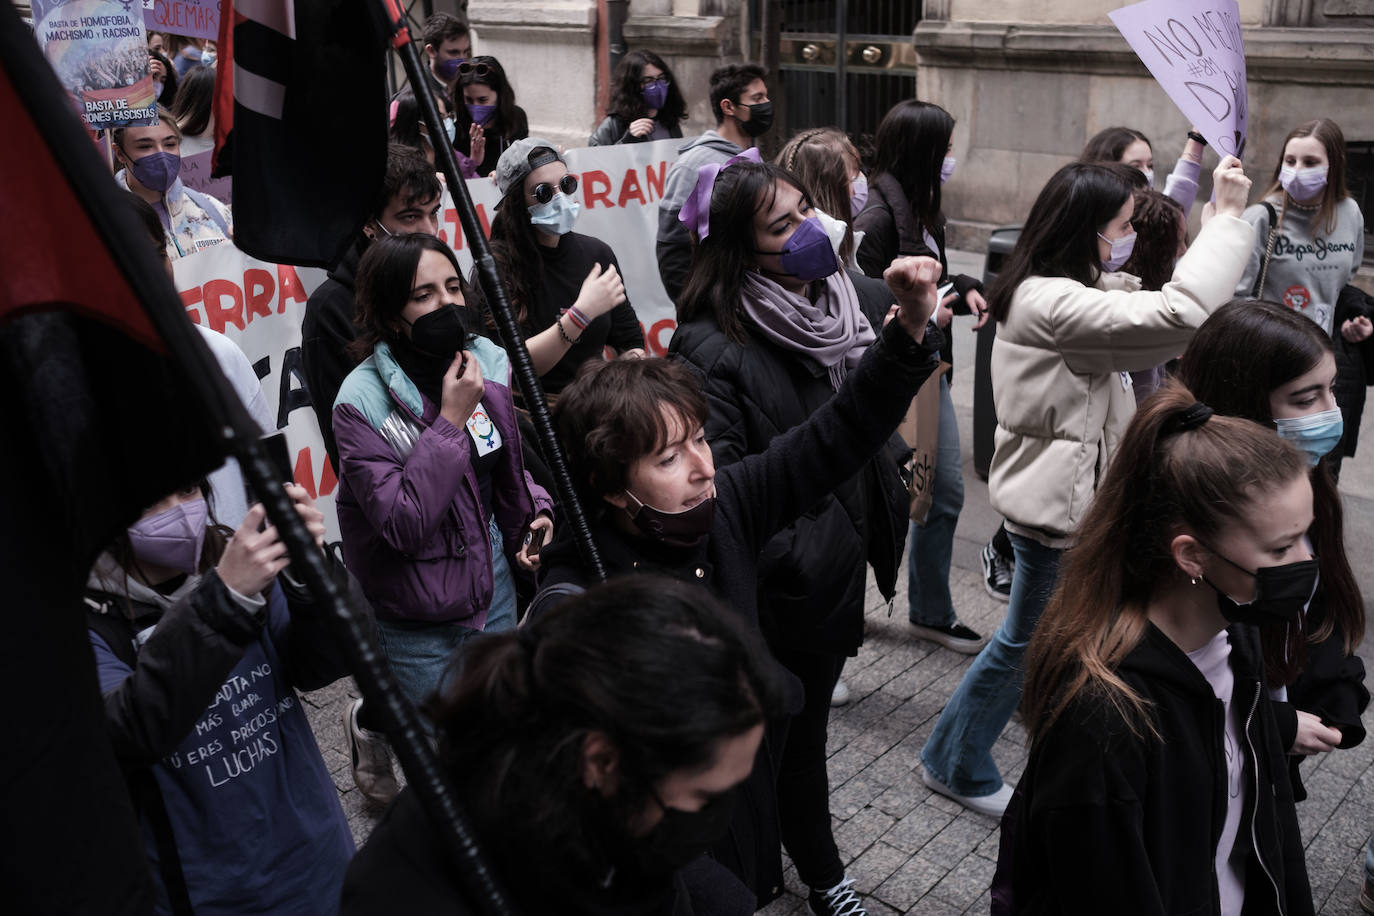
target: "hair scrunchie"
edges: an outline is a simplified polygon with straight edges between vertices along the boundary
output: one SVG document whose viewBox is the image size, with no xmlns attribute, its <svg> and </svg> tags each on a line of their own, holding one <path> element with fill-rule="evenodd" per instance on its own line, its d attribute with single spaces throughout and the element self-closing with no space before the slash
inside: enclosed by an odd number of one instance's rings
<svg viewBox="0 0 1374 916">
<path fill-rule="evenodd" d="M 683 204 L 679 213 L 678 220 L 690 231 L 695 231 L 699 243 L 709 235 L 709 217 L 712 195 L 717 178 L 720 172 L 737 162 L 746 161 L 762 163 L 761 155 L 757 147 L 752 147 L 722 163 L 709 163 L 699 167 L 696 185 Z"/>
</svg>

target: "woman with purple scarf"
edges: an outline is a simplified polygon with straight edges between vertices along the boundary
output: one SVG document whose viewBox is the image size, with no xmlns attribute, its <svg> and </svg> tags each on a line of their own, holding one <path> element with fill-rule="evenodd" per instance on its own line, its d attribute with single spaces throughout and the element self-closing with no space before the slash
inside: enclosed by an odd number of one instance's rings
<svg viewBox="0 0 1374 916">
<path fill-rule="evenodd" d="M 775 165 L 757 162 L 753 150 L 721 166 L 705 165 L 680 217 L 696 240 L 692 268 L 678 307 L 679 324 L 669 350 L 702 373 L 711 411 L 704 427 L 717 468 L 766 450 L 772 438 L 802 424 L 833 395 L 876 337 L 806 189 L 795 175 Z M 825 745 L 831 696 L 846 657 L 854 655 L 862 641 L 866 564 L 872 563 L 881 592 L 891 600 L 904 544 L 908 498 L 897 468 L 902 448 L 896 441 L 855 476 L 828 493 L 817 493 L 814 508 L 768 542 L 758 566 L 760 623 L 774 655 L 804 683 L 805 708 L 791 723 L 777 778 L 782 841 L 808 888 L 813 913 L 858 915 L 865 912 L 839 857 L 830 825 Z"/>
</svg>

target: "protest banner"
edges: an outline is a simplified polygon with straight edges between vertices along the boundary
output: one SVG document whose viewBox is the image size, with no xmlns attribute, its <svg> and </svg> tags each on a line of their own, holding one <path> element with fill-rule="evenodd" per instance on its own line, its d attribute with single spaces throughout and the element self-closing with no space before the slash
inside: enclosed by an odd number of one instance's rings
<svg viewBox="0 0 1374 916">
<path fill-rule="evenodd" d="M 141 10 L 115 0 L 33 0 L 32 7 L 35 37 L 62 85 L 69 91 L 89 128 L 100 129 L 156 122 L 156 104 Z"/>
<path fill-rule="evenodd" d="M 1239 10 L 1236 0 L 1147 0 L 1109 12 L 1111 20 L 1172 101 L 1220 154 L 1242 155 L 1244 147 L 1248 114 L 1246 68 Z"/>
<path fill-rule="evenodd" d="M 176 285 L 191 320 L 226 335 L 241 347 L 258 376 L 279 430 L 285 431 L 296 482 L 309 491 L 325 514 L 329 541 L 339 538 L 333 495 L 338 484 L 328 460 L 300 363 L 301 327 L 308 297 L 326 279 L 324 270 L 275 264 L 253 258 L 224 241 L 172 262 Z M 571 170 L 579 176 L 579 201 L 583 207 L 575 230 L 602 239 L 613 248 L 624 274 L 627 294 L 643 326 L 649 351 L 663 356 L 675 326 L 674 310 L 658 277 L 655 250 L 659 198 L 680 140 L 572 150 L 565 154 Z M 471 249 L 464 245 L 456 214 L 445 192 L 439 234 L 454 247 L 465 273 L 471 270 Z M 493 181 L 482 177 L 467 182 L 486 232 L 500 197 Z"/>
<path fill-rule="evenodd" d="M 143 11 L 146 30 L 200 38 L 218 40 L 221 0 L 143 0 Z"/>
</svg>

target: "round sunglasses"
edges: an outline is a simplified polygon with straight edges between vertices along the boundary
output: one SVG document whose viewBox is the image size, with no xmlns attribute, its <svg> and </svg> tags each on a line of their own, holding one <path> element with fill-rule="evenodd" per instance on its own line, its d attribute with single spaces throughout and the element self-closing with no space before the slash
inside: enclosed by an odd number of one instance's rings
<svg viewBox="0 0 1374 916">
<path fill-rule="evenodd" d="M 474 74 L 480 77 L 484 77 L 495 71 L 494 68 L 485 63 L 474 63 L 471 61 L 465 61 L 458 66 L 457 72 L 461 75 Z"/>
<path fill-rule="evenodd" d="M 536 185 L 532 192 L 538 203 L 543 204 L 548 203 L 555 193 L 555 189 L 570 197 L 578 190 L 578 180 L 573 174 L 567 174 L 560 179 L 556 186 L 547 182 L 541 182 Z"/>
</svg>

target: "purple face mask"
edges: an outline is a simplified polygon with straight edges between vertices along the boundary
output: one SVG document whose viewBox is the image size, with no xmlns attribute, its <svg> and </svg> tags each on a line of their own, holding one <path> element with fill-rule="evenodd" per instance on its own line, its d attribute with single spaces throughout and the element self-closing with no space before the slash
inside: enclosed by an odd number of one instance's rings
<svg viewBox="0 0 1374 916">
<path fill-rule="evenodd" d="M 452 81 L 457 75 L 459 66 L 467 60 L 467 58 L 451 58 L 439 62 L 435 65 L 434 70 L 441 80 L 447 83 Z"/>
<path fill-rule="evenodd" d="M 666 102 L 669 88 L 666 79 L 659 79 L 641 90 L 641 95 L 646 105 L 652 109 L 661 109 Z"/>
<path fill-rule="evenodd" d="M 144 563 L 173 569 L 189 574 L 197 573 L 205 535 L 208 512 L 204 498 L 196 498 L 150 516 L 139 519 L 128 531 L 134 556 Z"/>
<path fill-rule="evenodd" d="M 487 105 L 469 104 L 466 106 L 474 123 L 484 126 L 489 122 L 496 112 L 497 105 Z"/>
<path fill-rule="evenodd" d="M 941 184 L 946 183 L 953 174 L 956 166 L 957 161 L 954 157 L 946 156 L 942 162 L 940 176 L 940 180 Z"/>
<path fill-rule="evenodd" d="M 866 177 L 860 172 L 851 182 L 851 214 L 856 217 L 863 209 L 869 196 L 869 187 Z"/>
<path fill-rule="evenodd" d="M 819 219 L 813 216 L 804 220 L 788 240 L 781 252 L 758 251 L 762 254 L 780 254 L 781 265 L 784 272 L 806 282 L 828 277 L 839 269 L 839 264 L 824 227 Z"/>
<path fill-rule="evenodd" d="M 1295 168 L 1285 165 L 1281 167 L 1279 180 L 1282 187 L 1295 200 L 1306 201 L 1317 197 L 1325 188 L 1328 178 L 1328 166 L 1317 166 L 1305 168 Z"/>
<path fill-rule="evenodd" d="M 130 168 L 134 176 L 141 185 L 149 190 L 164 193 L 170 189 L 178 177 L 181 160 L 179 155 L 164 151 L 160 151 L 130 161 Z"/>
</svg>

